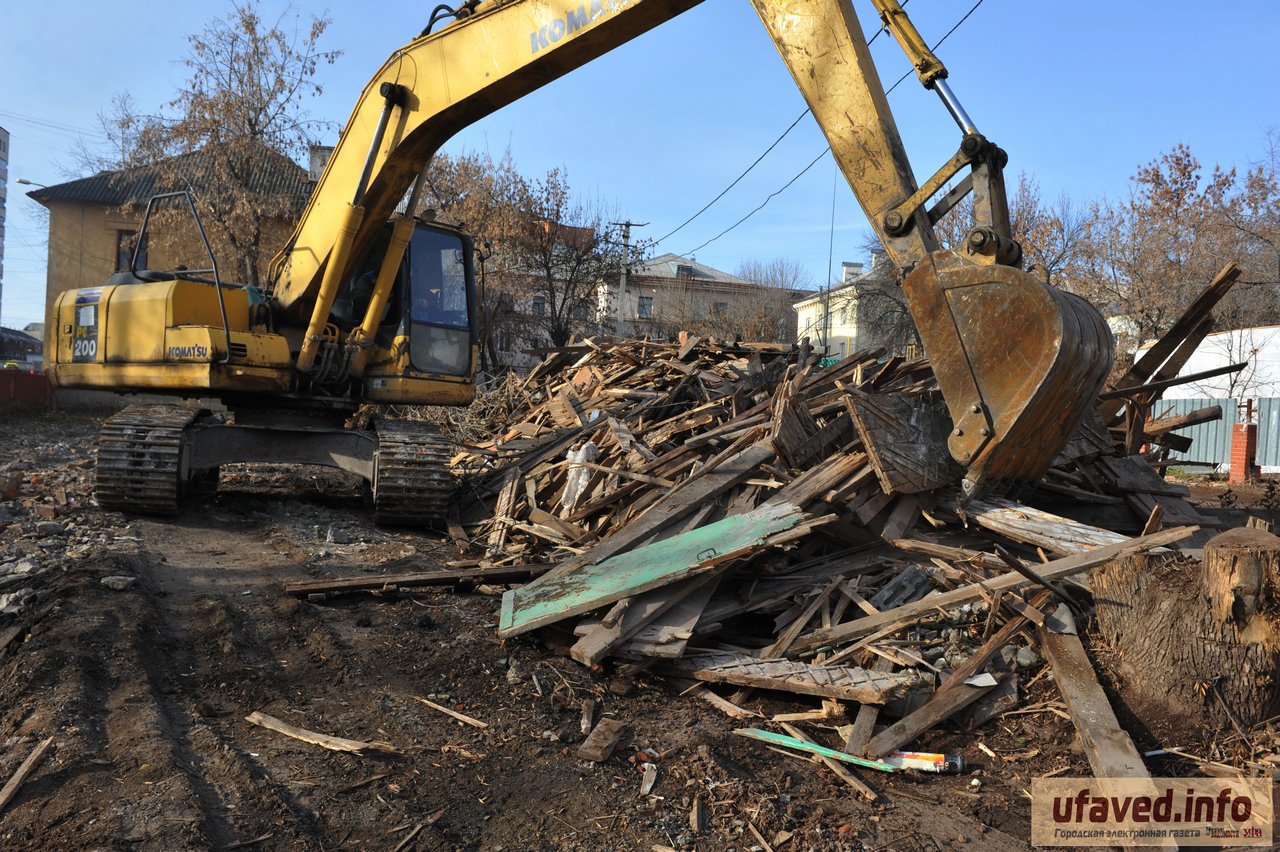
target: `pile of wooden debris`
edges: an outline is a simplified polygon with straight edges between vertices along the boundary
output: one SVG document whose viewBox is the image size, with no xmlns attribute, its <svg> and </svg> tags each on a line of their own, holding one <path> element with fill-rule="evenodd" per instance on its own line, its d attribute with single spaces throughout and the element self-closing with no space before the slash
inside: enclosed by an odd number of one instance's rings
<svg viewBox="0 0 1280 852">
<path fill-rule="evenodd" d="M 835 759 L 876 763 L 936 724 L 963 711 L 979 722 L 1018 703 L 1018 670 L 1049 660 L 1068 707 L 1090 705 L 1090 714 L 1074 713 L 1096 771 L 1116 768 L 1111 739 L 1101 743 L 1099 725 L 1119 731 L 1075 632 L 1072 612 L 1088 605 L 1087 571 L 1118 557 L 1184 542 L 1210 521 L 1184 500 L 1187 489 L 1165 481 L 1161 470 L 1187 441 L 1172 430 L 1221 414 L 1207 410 L 1174 422 L 1148 419 L 1163 388 L 1200 377 L 1174 378 L 1211 325 L 1209 311 L 1236 278 L 1230 266 L 1100 402 L 1041 482 L 1018 497 L 959 501 L 960 472 L 945 450 L 950 421 L 927 362 L 866 351 L 825 366 L 806 348 L 783 351 L 681 337 L 680 343 L 590 341 L 556 350 L 519 385 L 525 405 L 488 446 L 468 447 L 455 461 L 466 472 L 464 496 L 449 532 L 475 554 L 455 570 L 295 584 L 290 591 L 311 595 L 418 585 L 523 583 L 504 592 L 499 629 L 504 639 L 543 627 L 558 631 L 573 658 L 591 666 L 611 657 L 689 682 L 735 687 L 732 696 L 694 685 L 692 690 L 733 715 L 755 716 L 740 705 L 753 687 L 809 697 L 814 707 L 778 721 L 832 719 L 847 701 L 858 705 Z M 757 731 L 749 735 L 808 749 L 801 731 L 788 727 L 789 736 Z M 891 714 L 898 720 L 878 731 L 875 724 Z"/>
</svg>

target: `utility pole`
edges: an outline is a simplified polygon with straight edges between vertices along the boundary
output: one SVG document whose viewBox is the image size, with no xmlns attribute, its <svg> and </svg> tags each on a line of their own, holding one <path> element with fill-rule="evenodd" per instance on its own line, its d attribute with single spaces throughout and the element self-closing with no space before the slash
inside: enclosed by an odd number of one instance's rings
<svg viewBox="0 0 1280 852">
<path fill-rule="evenodd" d="M 624 310 L 627 280 L 630 263 L 630 236 L 632 227 L 644 227 L 650 223 L 634 223 L 630 221 L 623 222 L 613 222 L 609 224 L 623 227 L 623 261 L 620 275 L 615 320 L 615 334 L 618 339 L 622 339 L 625 333 Z"/>
</svg>

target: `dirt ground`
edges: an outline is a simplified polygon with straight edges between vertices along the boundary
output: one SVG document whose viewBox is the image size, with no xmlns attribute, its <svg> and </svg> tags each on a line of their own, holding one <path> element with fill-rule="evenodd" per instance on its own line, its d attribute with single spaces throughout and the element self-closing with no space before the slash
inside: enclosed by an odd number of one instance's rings
<svg viewBox="0 0 1280 852">
<path fill-rule="evenodd" d="M 91 501 L 94 417 L 0 412 L 0 637 L 13 625 L 20 633 L 0 654 L 0 782 L 9 776 L 42 738 L 56 743 L 0 816 L 0 847 L 7 849 L 573 850 L 764 849 L 753 829 L 776 850 L 1025 849 L 1029 830 L 1027 787 L 1033 774 L 1087 774 L 1068 722 L 1050 709 L 1006 715 L 971 733 L 946 724 L 925 736 L 919 747 L 962 754 L 972 767 L 965 776 L 860 776 L 882 794 L 878 804 L 866 803 L 823 768 L 731 734 L 745 724 L 647 674 L 630 681 L 611 669 L 590 671 L 548 649 L 546 636 L 501 643 L 496 637 L 497 597 L 430 590 L 390 600 L 358 595 L 319 605 L 285 595 L 283 582 L 439 565 L 458 556 L 439 536 L 375 528 L 357 482 L 323 472 L 261 468 L 225 470 L 218 494 L 173 519 L 138 519 L 101 511 Z M 577 759 L 582 703 L 589 699 L 630 728 L 621 748 L 602 765 Z M 329 735 L 389 743 L 395 754 L 338 754 L 245 722 L 254 710 Z M 1058 700 L 1050 676 L 1026 676 L 1023 709 Z M 766 713 L 813 709 L 783 696 L 759 694 L 747 704 Z M 488 723 L 485 729 L 468 726 L 414 700 L 419 695 Z M 693 798 L 701 797 L 711 818 L 699 834 L 689 827 Z M 653 793 L 641 796 L 640 761 L 659 766 Z M 811 726 L 814 737 L 835 746 L 834 734 Z"/>
</svg>

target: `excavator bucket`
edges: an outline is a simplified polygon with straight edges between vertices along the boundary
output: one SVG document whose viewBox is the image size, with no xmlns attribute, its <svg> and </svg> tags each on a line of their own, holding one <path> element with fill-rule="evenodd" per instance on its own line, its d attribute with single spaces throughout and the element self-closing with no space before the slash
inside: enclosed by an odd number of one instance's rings
<svg viewBox="0 0 1280 852">
<path fill-rule="evenodd" d="M 954 428 L 947 443 L 952 456 L 968 469 L 963 484 L 965 497 L 1034 481 L 1042 476 L 1092 407 L 1109 371 L 1115 350 L 1112 334 L 1099 312 L 1084 299 L 1039 282 L 1021 270 L 1008 266 L 974 264 L 947 250 L 928 255 L 904 281 L 904 292 L 951 415 Z"/>
</svg>

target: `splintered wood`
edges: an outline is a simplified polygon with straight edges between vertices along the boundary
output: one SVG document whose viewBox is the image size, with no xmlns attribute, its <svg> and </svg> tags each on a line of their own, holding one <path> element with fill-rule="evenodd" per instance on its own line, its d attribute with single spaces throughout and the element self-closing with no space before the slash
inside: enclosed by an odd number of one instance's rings
<svg viewBox="0 0 1280 852">
<path fill-rule="evenodd" d="M 1041 481 L 1021 490 L 1021 503 L 994 495 L 964 500 L 959 485 L 963 471 L 946 450 L 952 422 L 929 363 L 868 351 L 820 363 L 808 349 L 719 343 L 682 335 L 679 342 L 580 343 L 543 352 L 545 359 L 525 378 L 508 378 L 502 397 L 525 402 L 492 427 L 492 442 L 463 448 L 454 461 L 463 483 L 452 528 L 455 542 L 469 542 L 474 558 L 455 572 L 506 584 L 498 627 L 501 638 L 554 627 L 571 657 L 588 666 L 624 659 L 653 675 L 667 676 L 732 716 L 773 716 L 755 704 L 764 695 L 790 694 L 802 707 L 784 720 L 823 720 L 847 712 L 853 724 L 839 744 L 868 757 L 886 754 L 911 742 L 991 692 L 1005 712 L 1018 697 L 1011 645 L 1052 643 L 1056 669 L 1071 652 L 1043 607 L 1050 596 L 1081 598 L 1086 572 L 1114 558 L 1176 545 L 1207 522 L 1159 472 L 1170 447 L 1187 443 L 1174 429 L 1215 416 L 1206 410 L 1176 421 L 1145 417 L 1157 392 L 1149 384 L 1174 377 L 1214 298 L 1204 297 L 1154 358 L 1143 357 L 1121 384 L 1135 399 L 1102 402 L 1071 437 Z M 378 588 L 374 579 L 298 584 L 299 595 Z M 1060 682 L 1078 707 L 1082 675 L 1063 675 Z M 615 731 L 598 731 L 596 760 Z"/>
</svg>

